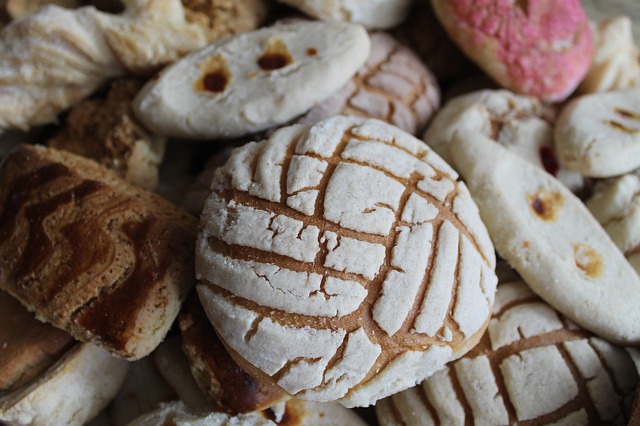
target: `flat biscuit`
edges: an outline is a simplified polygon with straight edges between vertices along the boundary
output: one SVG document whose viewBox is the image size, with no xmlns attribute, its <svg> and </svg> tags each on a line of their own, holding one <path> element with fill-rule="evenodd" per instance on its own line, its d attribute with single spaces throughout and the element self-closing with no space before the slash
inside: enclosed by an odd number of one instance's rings
<svg viewBox="0 0 640 426">
<path fill-rule="evenodd" d="M 279 129 L 267 140 L 242 146 L 216 174 L 201 219 L 196 255 L 197 290 L 208 317 L 229 352 L 246 371 L 300 399 L 322 402 L 337 401 L 348 407 L 372 405 L 378 399 L 411 386 L 472 348 L 488 323 L 496 282 L 494 249 L 466 187 L 457 181 L 457 174 L 431 150 L 414 136 L 379 120 L 337 116 L 311 126 L 295 125 Z"/>
<path fill-rule="evenodd" d="M 39 146 L 22 145 L 5 157 L 0 169 L 0 286 L 18 299 L 41 319 L 67 331 L 77 340 L 92 342 L 122 357 L 136 359 L 147 355 L 162 341 L 178 314 L 182 302 L 194 285 L 193 254 L 198 220 L 154 194 L 142 190 L 122 180 L 109 170 L 90 160 L 66 152 Z"/>
<path fill-rule="evenodd" d="M 581 201 L 555 178 L 520 158 L 486 136 L 461 130 L 455 134 L 451 147 L 454 162 L 468 184 L 498 253 L 514 267 L 537 294 L 559 311 L 583 327 L 609 340 L 623 344 L 636 344 L 640 342 L 640 303 L 640 279 L 623 255 Z"/>
<path fill-rule="evenodd" d="M 580 174 L 566 167 L 557 159 L 553 137 L 554 122 L 557 114 L 554 108 L 544 104 L 534 97 L 515 94 L 507 90 L 487 90 L 479 90 L 452 98 L 435 115 L 423 137 L 425 142 L 447 161 L 451 163 L 451 156 L 449 149 L 454 132 L 463 129 L 482 134 L 498 142 L 531 163 L 538 166 L 559 179 L 574 191 L 582 188 L 584 179 Z"/>
<path fill-rule="evenodd" d="M 629 262 L 640 276 L 640 177 L 636 174 L 632 173 L 620 177 L 598 183 L 591 197 L 586 201 L 586 205 L 625 256 Z"/>
<path fill-rule="evenodd" d="M 562 109 L 558 118 L 554 133 L 558 155 L 561 161 L 569 167 L 587 176 L 601 178 L 621 175 L 640 167 L 640 88 L 596 93 L 575 98 Z"/>
<path fill-rule="evenodd" d="M 313 17 L 324 20 L 332 20 L 347 21 L 359 23 L 370 29 L 384 29 L 396 26 L 402 22 L 407 15 L 411 4 L 411 0 L 279 0 L 283 3 L 285 3 Z"/>
<path fill-rule="evenodd" d="M 462 358 L 451 363 L 418 386 L 380 401 L 376 407 L 380 426 L 424 426 L 442 424 L 454 426 L 471 424 L 484 425 L 572 425 L 605 424 L 626 425 L 635 388 L 638 382 L 638 374 L 630 357 L 624 350 L 585 331 L 560 314 L 533 293 L 521 279 L 508 282 L 501 282 L 498 287 L 494 313 L 487 332 L 476 347 Z"/>
<path fill-rule="evenodd" d="M 167 68 L 145 86 L 134 101 L 136 116 L 150 129 L 165 136 L 202 139 L 232 138 L 264 130 L 287 122 L 304 112 L 342 87 L 364 63 L 369 55 L 370 41 L 365 29 L 360 25 L 340 22 L 309 22 L 305 21 L 265 28 L 221 40 L 187 56 Z"/>
</svg>

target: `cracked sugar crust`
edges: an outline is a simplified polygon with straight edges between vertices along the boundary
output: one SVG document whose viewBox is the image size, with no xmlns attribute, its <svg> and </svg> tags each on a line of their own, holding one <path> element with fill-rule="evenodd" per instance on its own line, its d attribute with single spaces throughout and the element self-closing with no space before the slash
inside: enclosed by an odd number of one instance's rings
<svg viewBox="0 0 640 426">
<path fill-rule="evenodd" d="M 347 406 L 368 405 L 393 392 L 412 386 L 448 361 L 459 357 L 477 340 L 487 324 L 495 290 L 495 256 L 491 242 L 465 186 L 456 180 L 457 174 L 425 145 L 404 131 L 380 121 L 337 116 L 312 126 L 293 125 L 275 132 L 268 141 L 249 144 L 235 151 L 226 165 L 217 171 L 201 219 L 196 258 L 199 296 L 209 318 L 228 348 L 268 380 L 299 398 L 323 402 L 337 400 Z M 295 165 L 312 164 L 313 173 Z"/>
<path fill-rule="evenodd" d="M 177 315 L 182 301 L 194 284 L 193 251 L 198 220 L 159 197 L 128 184 L 107 169 L 90 160 L 51 148 L 23 145 L 6 156 L 1 169 L 0 208 L 0 286 L 37 314 L 38 318 L 65 330 L 78 340 L 92 342 L 122 357 L 140 358 L 148 354 L 161 342 Z"/>
<path fill-rule="evenodd" d="M 442 424 L 613 424 L 626 425 L 634 392 L 638 382 L 638 374 L 631 358 L 625 350 L 597 337 L 575 325 L 534 294 L 520 278 L 501 282 L 497 290 L 494 312 L 487 331 L 478 345 L 463 357 L 427 379 L 422 384 L 378 402 L 376 412 L 380 425 L 411 424 L 431 425 Z"/>
<path fill-rule="evenodd" d="M 316 106 L 295 122 L 303 124 L 312 124 L 337 114 L 362 116 L 368 118 L 376 118 L 387 122 L 415 135 L 422 131 L 433 114 L 440 105 L 440 91 L 438 83 L 432 73 L 413 52 L 396 41 L 391 35 L 381 32 L 371 33 L 371 53 L 367 61 L 350 81 L 336 93 Z"/>
</svg>

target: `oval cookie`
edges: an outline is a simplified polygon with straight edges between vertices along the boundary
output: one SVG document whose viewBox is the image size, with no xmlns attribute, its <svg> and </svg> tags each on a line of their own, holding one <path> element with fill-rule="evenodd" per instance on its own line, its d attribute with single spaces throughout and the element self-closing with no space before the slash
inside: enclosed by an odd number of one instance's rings
<svg viewBox="0 0 640 426">
<path fill-rule="evenodd" d="M 361 25 L 339 22 L 297 22 L 263 29 L 224 39 L 185 57 L 166 69 L 140 92 L 134 102 L 134 109 L 138 117 L 147 127 L 160 134 L 177 137 L 209 139 L 237 137 L 285 123 L 304 112 L 342 87 L 366 61 L 370 48 L 369 36 Z"/>
<path fill-rule="evenodd" d="M 502 86 L 518 93 L 529 95 L 551 102 L 561 101 L 570 95 L 588 71 L 593 52 L 592 34 L 587 16 L 579 0 L 545 1 L 512 1 L 490 0 L 479 6 L 476 2 L 465 0 L 431 0 L 436 14 L 451 37 L 474 62 Z"/>
<path fill-rule="evenodd" d="M 216 174 L 203 212 L 196 257 L 199 296 L 207 315 L 227 348 L 244 368 L 298 398 L 323 402 L 337 400 L 345 406 L 366 406 L 385 396 L 411 386 L 468 350 L 479 339 L 487 322 L 495 289 L 495 259 L 492 245 L 465 186 L 456 181 L 456 173 L 418 139 L 385 122 L 338 116 L 311 126 L 297 125 L 280 129 L 267 141 L 242 146 Z"/>
<path fill-rule="evenodd" d="M 640 166 L 640 88 L 590 94 L 575 99 L 562 109 L 555 128 L 556 146 L 560 160 L 568 166 L 587 176 L 596 177 L 611 177 L 630 172 Z"/>
<path fill-rule="evenodd" d="M 624 344 L 640 343 L 640 303 L 640 279 L 623 255 L 581 201 L 555 178 L 523 160 L 487 137 L 466 131 L 460 131 L 454 137 L 451 148 L 454 162 L 467 182 L 499 254 L 513 266 L 537 294 L 573 321 L 607 339 Z"/>
<path fill-rule="evenodd" d="M 335 94 L 314 107 L 295 122 L 303 124 L 312 124 L 338 114 L 380 119 L 396 126 L 414 135 L 422 131 L 440 103 L 440 91 L 438 83 L 432 73 L 411 50 L 400 44 L 389 34 L 380 32 L 371 34 L 371 53 L 365 64 L 349 82 Z"/>
<path fill-rule="evenodd" d="M 426 380 L 420 385 L 379 402 L 376 409 L 381 426 L 401 425 L 408 426 L 445 424 L 450 425 L 476 424 L 480 425 L 501 424 L 553 425 L 626 424 L 638 376 L 631 358 L 626 351 L 590 334 L 576 326 L 532 293 L 522 281 L 500 283 L 498 287 L 494 312 L 487 332 L 473 350 Z"/>
<path fill-rule="evenodd" d="M 358 0 L 354 1 L 350 0 L 279 0 L 313 17 L 324 20 L 334 20 L 354 22 L 362 24 L 366 27 L 372 29 L 384 29 L 393 27 L 401 23 L 407 15 L 411 2 L 410 0 Z"/>
<path fill-rule="evenodd" d="M 572 190 L 579 189 L 584 183 L 581 175 L 563 166 L 556 157 L 553 135 L 553 128 L 556 112 L 553 108 L 542 103 L 534 97 L 519 95 L 507 90 L 480 90 L 452 98 L 436 113 L 422 139 L 447 161 L 452 162 L 449 147 L 455 131 L 464 129 L 484 135 L 500 143 L 523 158 L 557 177 Z"/>
<path fill-rule="evenodd" d="M 596 187 L 592 196 L 585 203 L 594 216 L 600 223 L 640 276 L 640 177 L 636 174 L 629 174 L 612 180 L 599 183 Z"/>
</svg>

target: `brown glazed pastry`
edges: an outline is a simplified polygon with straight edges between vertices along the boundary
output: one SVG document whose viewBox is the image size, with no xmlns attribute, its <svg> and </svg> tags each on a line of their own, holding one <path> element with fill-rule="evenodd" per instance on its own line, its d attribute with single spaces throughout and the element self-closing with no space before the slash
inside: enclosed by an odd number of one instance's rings
<svg viewBox="0 0 640 426">
<path fill-rule="evenodd" d="M 181 314 L 179 323 L 183 340 L 183 350 L 189 359 L 193 376 L 207 399 L 217 410 L 235 414 L 264 410 L 290 398 L 283 391 L 262 382 L 245 372 L 229 355 L 214 330 L 197 298 L 193 298 L 187 305 L 185 311 Z"/>
<path fill-rule="evenodd" d="M 69 151 L 93 159 L 111 169 L 126 180 L 145 189 L 154 190 L 158 184 L 158 169 L 164 154 L 165 139 L 152 134 L 142 127 L 134 118 L 131 107 L 131 101 L 145 82 L 137 79 L 122 79 L 114 81 L 105 97 L 92 98 L 81 102 L 71 109 L 60 132 L 47 142 L 48 146 Z"/>
<path fill-rule="evenodd" d="M 211 42 L 221 38 L 256 29 L 261 25 L 267 16 L 270 8 L 270 1 L 260 0 L 181 0 L 185 10 L 185 17 L 188 22 L 200 25 L 207 41 Z"/>
<path fill-rule="evenodd" d="M 0 329 L 0 396 L 15 391 L 45 371 L 69 350 L 75 343 L 74 339 L 67 333 L 37 320 L 20 302 L 3 291 L 0 291 L 0 318 L 2 325 Z"/>
<path fill-rule="evenodd" d="M 180 306 L 194 282 L 193 254 L 197 220 L 158 196 L 130 185 L 105 168 L 90 160 L 51 148 L 23 145 L 6 156 L 0 171 L 0 286 L 17 298 L 41 319 L 67 331 L 77 340 L 93 342 L 122 357 L 137 359 L 149 354 L 162 340 L 179 312 Z"/>
</svg>

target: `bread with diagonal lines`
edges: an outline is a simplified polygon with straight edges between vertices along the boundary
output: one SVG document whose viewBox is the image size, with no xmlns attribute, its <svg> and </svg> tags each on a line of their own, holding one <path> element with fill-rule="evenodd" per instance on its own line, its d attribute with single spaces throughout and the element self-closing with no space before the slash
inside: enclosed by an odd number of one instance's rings
<svg viewBox="0 0 640 426">
<path fill-rule="evenodd" d="M 632 359 L 625 350 L 593 335 L 577 326 L 534 294 L 520 278 L 509 282 L 501 282 L 497 291 L 494 312 L 487 331 L 477 346 L 462 358 L 452 363 L 416 387 L 392 396 L 379 402 L 376 407 L 379 422 L 383 426 L 402 425 L 407 426 L 445 424 L 507 424 L 552 425 L 613 424 L 626 425 L 638 378 Z"/>
<path fill-rule="evenodd" d="M 381 121 L 337 116 L 310 126 L 298 125 L 283 127 L 262 143 L 251 143 L 238 149 L 224 166 L 217 171 L 202 216 L 196 251 L 197 290 L 208 317 L 230 353 L 245 369 L 301 399 L 325 402 L 336 400 L 346 406 L 366 406 L 383 397 L 414 385 L 453 359 L 462 355 L 478 341 L 488 322 L 496 284 L 494 249 L 464 184 L 458 182 L 456 173 L 422 142 L 402 130 Z"/>
<path fill-rule="evenodd" d="M 22 145 L 6 156 L 0 171 L 0 287 L 18 299 L 41 319 L 67 331 L 77 340 L 94 343 L 122 357 L 137 359 L 149 354 L 163 339 L 177 315 L 182 301 L 194 285 L 193 254 L 197 222 L 195 218 L 154 194 L 142 190 L 122 180 L 109 170 L 90 160 L 66 152 L 39 146 Z"/>
</svg>

